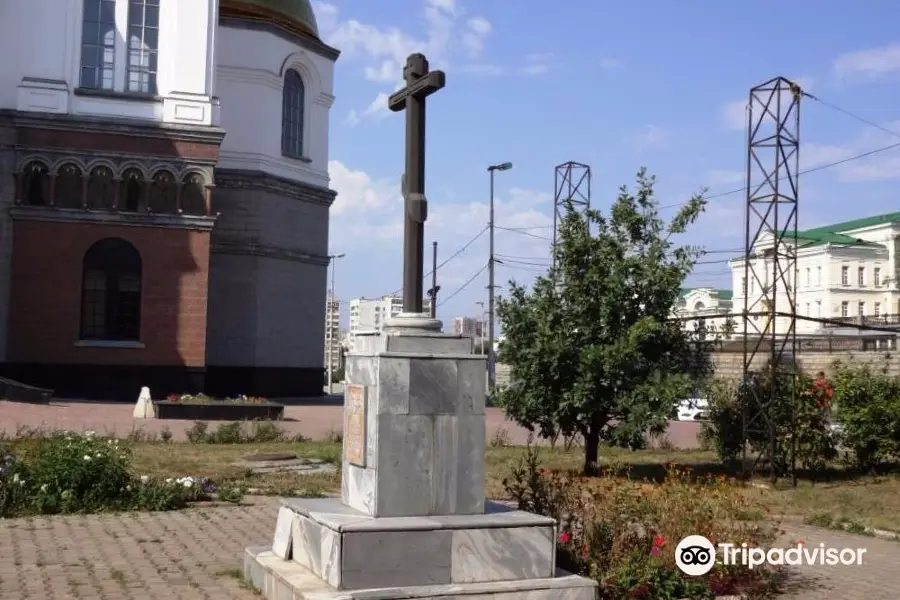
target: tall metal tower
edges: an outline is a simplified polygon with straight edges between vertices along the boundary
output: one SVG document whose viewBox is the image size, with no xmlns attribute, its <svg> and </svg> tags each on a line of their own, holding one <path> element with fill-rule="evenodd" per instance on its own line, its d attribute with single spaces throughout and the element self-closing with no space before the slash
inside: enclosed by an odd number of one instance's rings
<svg viewBox="0 0 900 600">
<path fill-rule="evenodd" d="M 744 335 L 742 392 L 747 406 L 743 412 L 743 440 L 762 435 L 766 443 L 759 458 L 768 458 L 773 479 L 777 477 L 776 464 L 780 448 L 772 411 L 780 397 L 787 403 L 791 424 L 789 440 L 782 440 L 791 446 L 784 466 L 795 482 L 797 376 L 795 366 L 797 343 L 796 334 L 797 230 L 801 87 L 784 77 L 778 77 L 750 89 L 748 109 L 747 178 L 743 294 L 743 331 Z M 745 473 L 747 460 L 745 442 L 743 458 Z"/>
<path fill-rule="evenodd" d="M 580 163 L 570 161 L 555 167 L 555 183 L 553 229 L 553 249 L 557 244 L 558 226 L 564 215 L 566 202 L 570 201 L 576 209 L 582 211 L 590 208 L 591 186 L 591 170 L 590 166 Z"/>
</svg>

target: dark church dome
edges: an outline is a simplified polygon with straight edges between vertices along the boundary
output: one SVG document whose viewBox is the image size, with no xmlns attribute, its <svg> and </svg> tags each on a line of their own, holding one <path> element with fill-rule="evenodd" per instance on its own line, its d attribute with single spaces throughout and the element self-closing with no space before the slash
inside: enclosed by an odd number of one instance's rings
<svg viewBox="0 0 900 600">
<path fill-rule="evenodd" d="M 309 0 L 221 0 L 220 9 L 220 16 L 229 16 L 243 18 L 252 20 L 273 22 L 295 32 L 305 34 L 319 39 L 315 15 Z"/>
</svg>

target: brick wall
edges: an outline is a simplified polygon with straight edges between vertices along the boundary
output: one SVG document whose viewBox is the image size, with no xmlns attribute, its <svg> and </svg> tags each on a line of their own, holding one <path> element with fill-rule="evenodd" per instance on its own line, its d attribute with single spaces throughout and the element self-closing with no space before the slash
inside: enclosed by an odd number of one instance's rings
<svg viewBox="0 0 900 600">
<path fill-rule="evenodd" d="M 16 363 L 137 365 L 202 367 L 205 362 L 208 269 L 209 261 L 209 233 L 182 229 L 143 227 L 70 222 L 18 221 L 14 223 L 9 334 L 9 360 Z M 81 300 L 82 258 L 92 243 L 108 237 L 122 238 L 133 244 L 142 257 L 141 341 L 146 347 L 133 349 L 77 347 L 75 343 L 79 336 Z"/>
</svg>

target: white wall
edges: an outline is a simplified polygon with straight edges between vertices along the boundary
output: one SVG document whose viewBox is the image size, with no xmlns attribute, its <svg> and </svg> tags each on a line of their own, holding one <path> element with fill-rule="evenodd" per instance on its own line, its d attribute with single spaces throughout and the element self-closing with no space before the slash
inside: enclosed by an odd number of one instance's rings
<svg viewBox="0 0 900 600">
<path fill-rule="evenodd" d="M 328 187 L 328 116 L 333 100 L 333 62 L 268 31 L 221 26 L 218 33 L 217 89 L 221 104 L 221 123 L 228 133 L 221 147 L 219 167 L 226 168 L 257 170 L 322 187 Z M 291 67 L 304 79 L 306 108 L 304 115 L 304 153 L 309 162 L 281 156 L 282 99 L 283 75 Z"/>
<path fill-rule="evenodd" d="M 0 107 L 24 111 L 81 115 L 121 117 L 200 125 L 216 125 L 213 70 L 218 0 L 160 0 L 158 98 L 137 98 L 126 93 L 128 0 L 116 0 L 116 25 L 114 87 L 111 93 L 101 96 L 76 94 L 80 79 L 83 0 L 43 0 L 13 1 L 2 2 L 0 12 L 0 72 Z"/>
</svg>

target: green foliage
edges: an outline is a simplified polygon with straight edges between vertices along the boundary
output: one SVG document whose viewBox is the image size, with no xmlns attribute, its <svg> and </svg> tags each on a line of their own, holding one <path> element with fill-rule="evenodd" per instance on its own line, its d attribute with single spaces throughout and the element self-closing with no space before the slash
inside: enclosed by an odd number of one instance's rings
<svg viewBox="0 0 900 600">
<path fill-rule="evenodd" d="M 229 444 L 272 443 L 288 441 L 289 437 L 283 429 L 275 423 L 268 421 L 250 421 L 244 422 L 238 421 L 220 424 L 214 431 L 209 431 L 209 423 L 202 421 L 196 421 L 185 433 L 188 441 L 192 443 Z M 292 441 L 303 441 L 303 436 L 298 436 Z"/>
<path fill-rule="evenodd" d="M 855 465 L 861 469 L 872 469 L 882 464 L 900 460 L 900 379 L 889 375 L 886 364 L 875 368 L 868 364 L 838 364 L 833 378 L 838 419 L 843 426 L 842 443 L 849 452 Z"/>
<path fill-rule="evenodd" d="M 709 446 L 715 449 L 723 463 L 734 465 L 739 461 L 743 447 L 744 423 L 747 422 L 746 441 L 750 453 L 765 453 L 771 460 L 776 473 L 783 474 L 789 471 L 791 452 L 791 431 L 797 435 L 795 453 L 797 465 L 814 474 L 823 472 L 837 456 L 837 437 L 830 428 L 830 387 L 826 393 L 827 382 L 812 379 L 803 374 L 797 375 L 794 384 L 790 373 L 780 373 L 776 378 L 767 373 L 753 375 L 737 385 L 722 381 L 713 381 L 705 392 L 710 408 L 710 419 L 704 426 L 701 435 Z M 774 429 L 775 448 L 774 457 L 771 456 L 771 435 L 765 423 L 770 423 Z"/>
<path fill-rule="evenodd" d="M 127 444 L 115 439 L 98 438 L 92 431 L 82 434 L 60 433 L 44 438 L 31 438 L 25 443 L 19 443 L 18 454 L 13 454 L 10 448 L 0 448 L 0 517 L 12 517 L 33 514 L 87 513 L 126 510 L 170 510 L 185 507 L 189 502 L 208 500 L 216 487 L 206 479 L 186 477 L 157 481 L 145 476 L 138 479 L 131 470 L 131 453 Z"/>
<path fill-rule="evenodd" d="M 696 380 L 708 372 L 707 345 L 694 343 L 679 322 L 670 319 L 671 310 L 680 297 L 683 281 L 702 251 L 696 248 L 676 245 L 671 240 L 697 219 L 706 202 L 700 197 L 693 197 L 668 224 L 661 219 L 653 190 L 654 180 L 641 169 L 634 194 L 623 186 L 607 217 L 592 209 L 578 214 L 570 203 L 560 224 L 555 256 L 556 267 L 534 281 L 531 291 L 510 281 L 508 297 L 499 299 L 498 312 L 505 338 L 500 351 L 511 368 L 511 385 L 497 394 L 497 401 L 515 421 L 546 439 L 582 434 L 585 441 L 585 469 L 595 468 L 598 444 L 603 439 L 620 446 L 641 447 L 646 434 L 663 431 L 677 401 L 689 394 Z"/>
<path fill-rule="evenodd" d="M 583 478 L 570 473 L 551 472 L 541 468 L 538 449 L 529 446 L 504 483 L 508 495 L 516 501 L 520 509 L 552 517 L 558 520 L 557 567 L 592 578 L 600 583 L 600 598 L 616 600 L 643 598 L 668 600 L 710 599 L 716 596 L 760 593 L 771 588 L 772 571 L 719 564 L 705 577 L 684 576 L 675 564 L 674 548 L 686 535 L 702 535 L 713 541 L 741 540 L 752 546 L 764 547 L 774 541 L 776 525 L 741 520 L 753 498 L 746 489 L 731 480 L 720 477 L 693 478 L 688 470 L 670 465 L 665 481 L 658 485 L 619 478 L 610 469 L 599 478 Z"/>
</svg>

